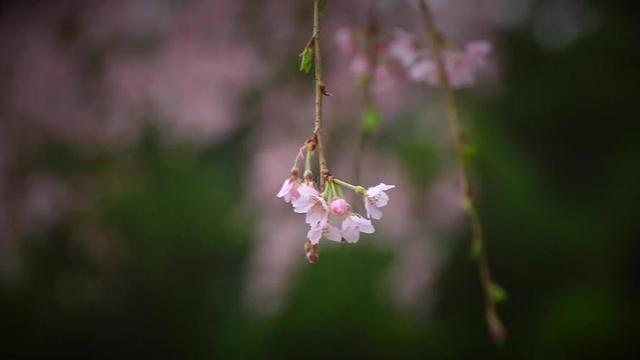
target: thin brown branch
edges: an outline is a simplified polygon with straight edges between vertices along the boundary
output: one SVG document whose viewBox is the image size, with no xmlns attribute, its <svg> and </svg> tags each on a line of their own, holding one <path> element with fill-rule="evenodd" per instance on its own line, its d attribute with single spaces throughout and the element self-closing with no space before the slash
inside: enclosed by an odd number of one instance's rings
<svg viewBox="0 0 640 360">
<path fill-rule="evenodd" d="M 506 331 L 497 313 L 496 304 L 492 290 L 494 286 L 489 267 L 488 258 L 484 244 L 482 225 L 474 204 L 474 196 L 471 184 L 470 170 L 464 155 L 464 150 L 467 146 L 467 140 L 461 129 L 455 94 L 449 80 L 443 55 L 443 49 L 446 39 L 438 30 L 435 24 L 432 12 L 428 5 L 426 0 L 420 0 L 419 4 L 421 13 L 424 20 L 426 34 L 433 45 L 433 51 L 440 75 L 441 85 L 446 98 L 448 119 L 457 147 L 457 153 L 462 175 L 463 192 L 465 197 L 464 201 L 467 207 L 472 233 L 472 248 L 477 251 L 480 281 L 484 291 L 485 314 L 490 333 L 497 342 L 503 341 L 506 336 Z"/>
<path fill-rule="evenodd" d="M 323 190 L 325 179 L 330 173 L 328 168 L 324 151 L 322 132 L 322 125 L 323 113 L 322 109 L 323 101 L 323 97 L 329 94 L 326 89 L 323 81 L 321 48 L 320 35 L 320 0 L 314 0 L 313 31 L 314 58 L 315 80 L 315 107 L 314 134 L 317 142 L 317 146 L 320 172 L 320 186 Z"/>
</svg>

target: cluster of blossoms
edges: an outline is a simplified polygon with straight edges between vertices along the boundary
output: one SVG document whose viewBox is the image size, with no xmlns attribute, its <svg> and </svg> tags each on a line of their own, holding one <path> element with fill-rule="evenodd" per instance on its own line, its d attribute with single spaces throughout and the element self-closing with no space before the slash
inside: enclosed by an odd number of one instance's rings
<svg viewBox="0 0 640 360">
<path fill-rule="evenodd" d="M 414 35 L 397 28 L 390 38 L 375 43 L 374 50 L 376 58 L 375 68 L 372 64 L 371 56 L 366 56 L 362 38 L 370 35 L 352 29 L 342 28 L 336 32 L 335 39 L 340 51 L 350 58 L 350 71 L 357 76 L 372 76 L 379 81 L 388 81 L 392 75 L 403 76 L 415 82 L 423 82 L 435 87 L 440 82 L 438 65 L 431 50 L 420 46 L 419 42 Z M 447 49 L 442 54 L 450 84 L 455 88 L 462 88 L 471 86 L 475 81 L 476 72 L 487 63 L 487 56 L 492 52 L 492 44 L 486 41 L 474 41 L 468 43 L 461 49 Z"/>
<path fill-rule="evenodd" d="M 375 231 L 370 219 L 382 219 L 381 208 L 387 205 L 389 198 L 385 191 L 392 189 L 395 185 L 387 185 L 383 183 L 367 189 L 361 186 L 353 185 L 327 174 L 324 175 L 324 185 L 322 191 L 315 182 L 310 168 L 310 158 L 315 147 L 313 140 L 309 140 L 306 145 L 301 148 L 294 162 L 290 175 L 284 182 L 277 196 L 286 202 L 291 204 L 295 213 L 305 214 L 305 220 L 309 227 L 306 248 L 308 260 L 313 263 L 318 260 L 318 245 L 321 238 L 338 242 L 357 243 L 360 237 L 360 233 L 371 234 Z M 343 192 L 343 188 L 351 190 L 363 199 L 366 217 L 354 211 L 352 206 L 346 200 Z M 307 147 L 305 171 L 303 177 L 299 176 L 298 162 L 305 157 L 303 150 Z"/>
</svg>

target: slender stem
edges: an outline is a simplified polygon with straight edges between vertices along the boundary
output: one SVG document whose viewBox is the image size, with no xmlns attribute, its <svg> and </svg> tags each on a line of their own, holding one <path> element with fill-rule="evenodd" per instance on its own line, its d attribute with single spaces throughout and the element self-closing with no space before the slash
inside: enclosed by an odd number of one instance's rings
<svg viewBox="0 0 640 360">
<path fill-rule="evenodd" d="M 307 146 L 300 148 L 294 160 L 292 167 L 292 171 L 297 170 L 298 170 L 298 164 L 300 160 L 302 153 L 302 149 L 307 147 Z"/>
<path fill-rule="evenodd" d="M 306 152 L 305 165 L 305 174 L 311 171 L 311 159 L 313 152 L 309 149 L 307 148 Z"/>
<path fill-rule="evenodd" d="M 336 178 L 332 176 L 332 181 L 339 185 L 347 188 L 361 195 L 362 195 L 367 191 L 361 186 L 357 186 Z"/>
<path fill-rule="evenodd" d="M 483 231 L 480 219 L 473 203 L 474 196 L 471 185 L 470 170 L 464 155 L 464 150 L 467 145 L 467 140 L 461 129 L 457 106 L 454 91 L 450 83 L 443 57 L 444 36 L 437 30 L 431 10 L 428 5 L 426 0 L 420 0 L 419 5 L 424 20 L 426 33 L 433 45 L 434 54 L 441 80 L 441 85 L 446 97 L 448 118 L 451 129 L 456 142 L 458 159 L 462 174 L 462 184 L 472 230 L 472 247 L 477 250 L 480 281 L 484 291 L 485 314 L 489 329 L 494 339 L 499 342 L 503 340 L 506 335 L 506 331 L 497 313 L 495 300 L 492 293 L 493 283 L 489 267 L 487 254 L 484 246 Z"/>
<path fill-rule="evenodd" d="M 322 67 L 321 45 L 320 40 L 320 0 L 314 0 L 313 30 L 315 82 L 315 108 L 314 131 L 314 135 L 317 141 L 318 156 L 320 172 L 320 187 L 323 188 L 324 186 L 325 179 L 330 173 L 328 168 L 324 151 L 322 135 L 322 121 L 323 111 L 322 113 L 323 98 L 325 91 L 325 87 L 323 82 Z"/>
</svg>

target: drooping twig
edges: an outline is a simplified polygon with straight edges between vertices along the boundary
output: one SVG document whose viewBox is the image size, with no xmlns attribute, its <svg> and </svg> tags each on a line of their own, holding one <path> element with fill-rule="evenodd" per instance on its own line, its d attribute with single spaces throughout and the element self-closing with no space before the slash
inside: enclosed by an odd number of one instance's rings
<svg viewBox="0 0 640 360">
<path fill-rule="evenodd" d="M 443 50 L 445 38 L 438 30 L 435 24 L 432 12 L 426 0 L 419 0 L 420 10 L 424 21 L 426 34 L 433 45 L 433 51 L 440 77 L 440 82 L 446 98 L 448 119 L 456 144 L 459 163 L 462 174 L 462 181 L 464 196 L 464 201 L 471 224 L 472 236 L 472 248 L 478 260 L 480 282 L 484 291 L 485 314 L 490 333 L 496 342 L 502 342 L 506 337 L 506 331 L 500 319 L 496 309 L 496 301 L 494 293 L 496 286 L 492 279 L 488 263 L 488 259 L 484 243 L 482 226 L 474 202 L 474 196 L 471 182 L 469 165 L 464 153 L 468 145 L 467 139 L 461 129 L 455 95 L 449 80 L 443 55 Z"/>
<path fill-rule="evenodd" d="M 323 105 L 323 97 L 328 95 L 323 81 L 322 68 L 322 61 L 320 35 L 320 0 L 314 0 L 313 31 L 314 56 L 315 100 L 314 138 L 315 137 L 317 144 L 318 156 L 320 172 L 320 186 L 322 190 L 324 187 L 325 178 L 330 175 L 325 156 L 324 150 L 322 133 Z"/>
</svg>

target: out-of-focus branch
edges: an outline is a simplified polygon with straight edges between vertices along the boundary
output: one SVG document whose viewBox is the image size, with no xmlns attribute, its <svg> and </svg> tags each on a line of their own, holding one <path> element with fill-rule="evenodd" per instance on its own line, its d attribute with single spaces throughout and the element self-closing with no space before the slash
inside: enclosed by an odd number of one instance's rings
<svg viewBox="0 0 640 360">
<path fill-rule="evenodd" d="M 369 7 L 367 24 L 365 30 L 365 54 L 369 68 L 369 72 L 363 79 L 362 85 L 363 107 L 363 113 L 366 117 L 367 112 L 371 111 L 375 107 L 372 91 L 372 86 L 374 79 L 374 72 L 378 61 L 377 54 L 377 47 L 378 27 L 375 9 L 376 0 L 370 0 Z M 353 178 L 355 183 L 359 183 L 361 170 L 361 165 L 368 141 L 370 136 L 371 130 L 361 124 L 360 129 L 360 135 L 354 158 L 354 163 Z"/>
<path fill-rule="evenodd" d="M 488 263 L 488 259 L 484 243 L 482 227 L 479 216 L 475 208 L 473 190 L 471 184 L 469 165 L 465 157 L 465 150 L 468 146 L 467 140 L 461 129 L 455 95 L 447 74 L 443 53 L 445 38 L 438 30 L 435 24 L 432 12 L 426 0 L 419 0 L 420 10 L 424 21 L 426 34 L 433 45 L 433 50 L 440 77 L 440 82 L 446 98 L 449 123 L 456 142 L 458 158 L 462 174 L 462 180 L 464 195 L 464 201 L 471 224 L 472 236 L 472 248 L 478 260 L 480 282 L 484 291 L 485 313 L 490 333 L 495 341 L 501 343 L 506 337 L 506 331 L 500 319 L 496 309 L 496 301 L 494 293 L 496 286 L 492 279 Z"/>
</svg>

